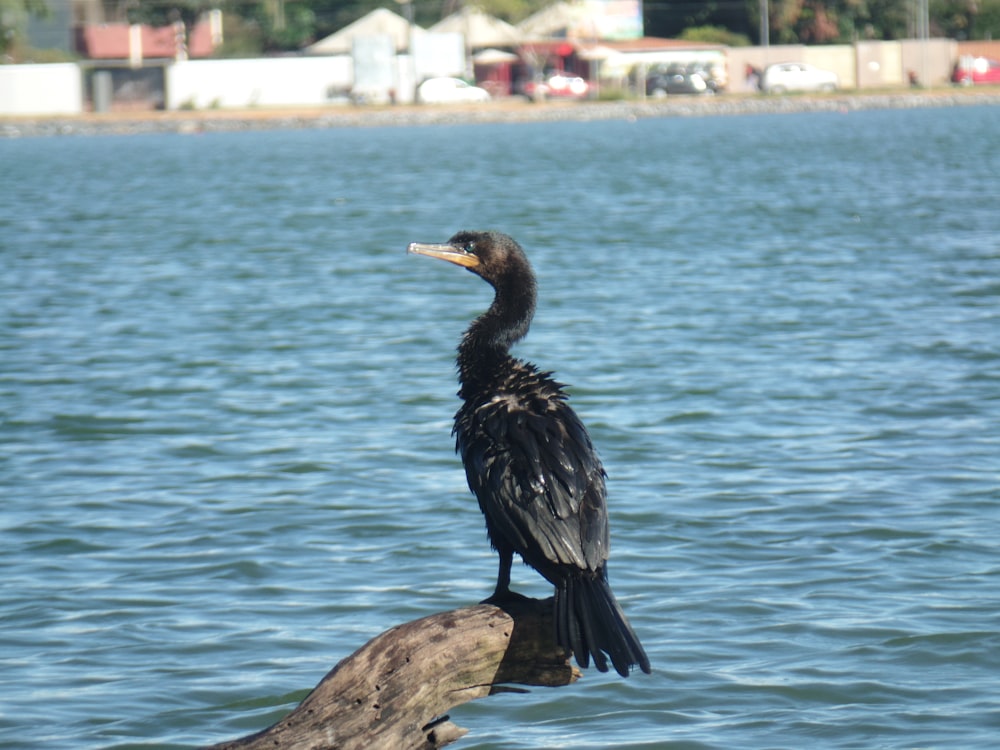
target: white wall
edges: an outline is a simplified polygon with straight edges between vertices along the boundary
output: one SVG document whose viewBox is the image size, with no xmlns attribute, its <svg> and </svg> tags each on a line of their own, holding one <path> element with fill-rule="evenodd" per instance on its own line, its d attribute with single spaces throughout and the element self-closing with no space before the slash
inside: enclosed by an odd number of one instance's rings
<svg viewBox="0 0 1000 750">
<path fill-rule="evenodd" d="M 328 104 L 335 95 L 350 90 L 353 82 L 353 68 L 350 56 L 341 56 L 185 61 L 172 64 L 166 69 L 166 109 L 174 110 L 189 106 L 196 109 L 298 106 L 317 106 Z"/>
<path fill-rule="evenodd" d="M 762 70 L 771 63 L 801 61 L 837 72 L 841 89 L 899 87 L 908 85 L 908 72 L 913 70 L 926 85 L 942 85 L 947 83 L 957 52 L 956 41 L 944 39 L 932 39 L 925 41 L 913 40 L 891 41 L 860 41 L 854 45 L 779 45 L 768 47 L 734 47 L 727 50 L 731 92 L 746 91 L 744 68 L 749 63 Z"/>
<path fill-rule="evenodd" d="M 70 63 L 58 64 L 0 65 L 0 115 L 55 115 L 78 114 L 83 111 L 82 73 L 78 65 Z"/>
<path fill-rule="evenodd" d="M 960 53 L 959 43 L 950 39 L 932 39 L 928 40 L 900 40 L 903 75 L 908 79 L 908 72 L 913 71 L 924 85 L 948 85 L 953 66 Z"/>
<path fill-rule="evenodd" d="M 737 92 L 747 91 L 745 69 L 747 64 L 753 65 L 761 72 L 771 64 L 786 62 L 804 62 L 836 73 L 839 79 L 839 86 L 843 89 L 855 88 L 857 83 L 856 72 L 856 57 L 853 45 L 773 45 L 766 47 L 733 47 L 726 50 L 730 80 L 730 91 Z"/>
<path fill-rule="evenodd" d="M 855 44 L 857 60 L 856 64 L 858 88 L 873 88 L 885 86 L 902 86 L 906 82 L 903 75 L 901 45 L 898 41 L 883 41 L 876 42 L 860 41 Z"/>
<path fill-rule="evenodd" d="M 855 88 L 857 84 L 855 52 L 852 45 L 816 45 L 804 47 L 801 61 L 823 69 L 830 70 L 837 74 L 840 88 L 845 89 Z"/>
</svg>

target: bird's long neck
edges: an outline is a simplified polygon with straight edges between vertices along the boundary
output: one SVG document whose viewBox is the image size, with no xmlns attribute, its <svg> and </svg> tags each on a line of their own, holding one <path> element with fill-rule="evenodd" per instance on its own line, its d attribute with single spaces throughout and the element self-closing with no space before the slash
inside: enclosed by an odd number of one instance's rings
<svg viewBox="0 0 1000 750">
<path fill-rule="evenodd" d="M 463 397 L 467 391 L 480 392 L 503 368 L 511 359 L 510 348 L 527 334 L 534 314 L 536 294 L 534 278 L 523 279 L 519 281 L 496 286 L 496 294 L 490 307 L 470 324 L 459 345 L 457 361 Z"/>
</svg>

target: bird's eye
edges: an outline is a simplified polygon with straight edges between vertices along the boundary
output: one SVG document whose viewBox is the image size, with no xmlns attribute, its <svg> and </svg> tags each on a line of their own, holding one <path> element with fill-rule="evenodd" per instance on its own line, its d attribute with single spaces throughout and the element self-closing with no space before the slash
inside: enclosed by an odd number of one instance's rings
<svg viewBox="0 0 1000 750">
<path fill-rule="evenodd" d="M 473 242 L 469 242 L 465 247 L 465 252 L 472 254 L 474 254 L 475 248 L 475 243 Z"/>
</svg>

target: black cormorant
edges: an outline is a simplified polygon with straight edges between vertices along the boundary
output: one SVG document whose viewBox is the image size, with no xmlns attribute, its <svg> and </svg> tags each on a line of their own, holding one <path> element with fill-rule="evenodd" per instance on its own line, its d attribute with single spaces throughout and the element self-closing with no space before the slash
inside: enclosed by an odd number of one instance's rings
<svg viewBox="0 0 1000 750">
<path fill-rule="evenodd" d="M 484 514 L 489 538 L 500 559 L 496 589 L 489 601 L 499 602 L 512 595 L 508 588 L 514 551 L 555 586 L 556 643 L 574 654 L 581 667 L 587 667 L 592 656 L 599 671 L 608 671 L 608 657 L 619 674 L 627 676 L 632 665 L 649 674 L 650 662 L 611 590 L 608 581 L 609 530 L 605 499 L 605 472 L 582 422 L 567 402 L 561 384 L 531 364 L 510 356 L 510 347 L 527 334 L 535 310 L 536 288 L 535 276 L 519 243 L 503 233 L 462 231 L 443 244 L 411 243 L 408 252 L 442 259 L 466 268 L 494 286 L 496 296 L 487 311 L 473 321 L 459 344 L 457 362 L 463 404 L 455 416 L 456 451 L 462 456 L 468 482 Z"/>
</svg>

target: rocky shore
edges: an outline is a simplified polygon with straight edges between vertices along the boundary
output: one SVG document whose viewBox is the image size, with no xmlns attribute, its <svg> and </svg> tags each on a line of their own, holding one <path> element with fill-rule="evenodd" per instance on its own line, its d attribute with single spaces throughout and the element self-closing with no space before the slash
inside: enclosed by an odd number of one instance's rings
<svg viewBox="0 0 1000 750">
<path fill-rule="evenodd" d="M 536 105 L 520 99 L 500 100 L 485 104 L 438 107 L 424 106 L 359 107 L 342 104 L 331 108 L 227 111 L 221 110 L 117 113 L 54 117 L 0 118 L 0 137 L 20 137 L 162 133 L 188 134 L 258 130 L 396 126 L 603 120 L 811 112 L 848 112 L 865 110 L 990 105 L 1000 105 L 1000 88 L 986 89 L 954 89 L 803 96 L 728 95 L 713 97 L 676 97 L 661 101 L 554 102 Z"/>
</svg>

